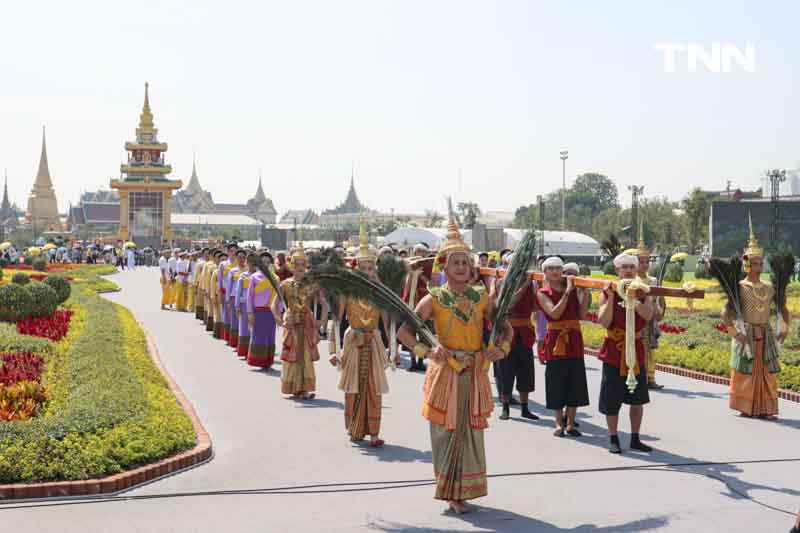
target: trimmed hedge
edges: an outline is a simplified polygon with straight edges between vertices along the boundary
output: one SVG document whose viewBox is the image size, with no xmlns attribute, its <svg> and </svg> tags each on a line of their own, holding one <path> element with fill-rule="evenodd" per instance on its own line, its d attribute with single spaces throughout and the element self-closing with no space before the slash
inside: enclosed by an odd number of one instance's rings
<svg viewBox="0 0 800 533">
<path fill-rule="evenodd" d="M 57 292 L 51 287 L 43 282 L 33 281 L 23 287 L 30 295 L 31 299 L 30 312 L 29 316 L 36 317 L 50 316 L 54 314 L 59 304 Z"/>
<path fill-rule="evenodd" d="M 44 356 L 46 358 L 55 354 L 55 344 L 50 340 L 43 338 L 24 335 L 19 334 L 14 323 L 4 323 L 0 322 L 0 352 L 6 353 L 19 352 L 28 352 Z"/>
<path fill-rule="evenodd" d="M 30 282 L 30 278 L 27 273 L 21 272 L 16 272 L 12 277 L 11 281 L 15 284 L 21 285 L 25 285 Z"/>
<path fill-rule="evenodd" d="M 14 322 L 30 315 L 30 312 L 32 303 L 30 294 L 24 286 L 14 283 L 0 286 L 0 320 Z"/>
<path fill-rule="evenodd" d="M 38 271 L 43 272 L 47 271 L 47 262 L 44 258 L 40 257 L 34 260 L 32 264 L 33 268 Z"/>
<path fill-rule="evenodd" d="M 115 473 L 140 464 L 157 460 L 194 446 L 196 439 L 191 421 L 183 411 L 150 358 L 144 335 L 129 311 L 97 296 L 94 291 L 75 288 L 70 303 L 76 311 L 69 334 L 58 343 L 54 354 L 48 362 L 42 379 L 50 394 L 50 401 L 38 418 L 22 423 L 0 422 L 0 482 L 8 482 L 91 478 Z"/>
<path fill-rule="evenodd" d="M 70 297 L 71 291 L 71 286 L 68 280 L 59 276 L 48 276 L 44 281 L 44 283 L 51 287 L 55 291 L 59 305 L 64 303 Z"/>
<path fill-rule="evenodd" d="M 603 269 L 602 270 L 604 275 L 615 275 L 616 271 L 612 261 L 608 261 L 603 265 Z"/>
<path fill-rule="evenodd" d="M 678 283 L 683 281 L 684 275 L 683 269 L 681 265 L 677 263 L 670 263 L 667 267 L 664 278 L 665 281 L 674 282 Z"/>
</svg>

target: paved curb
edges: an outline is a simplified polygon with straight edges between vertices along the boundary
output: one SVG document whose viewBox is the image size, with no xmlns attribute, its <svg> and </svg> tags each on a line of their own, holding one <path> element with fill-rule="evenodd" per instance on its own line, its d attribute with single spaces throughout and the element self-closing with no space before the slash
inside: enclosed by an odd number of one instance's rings
<svg viewBox="0 0 800 533">
<path fill-rule="evenodd" d="M 150 355 L 157 367 L 168 383 L 170 389 L 183 409 L 191 420 L 197 437 L 197 442 L 194 448 L 150 464 L 145 465 L 110 476 L 89 480 L 0 485 L 0 500 L 48 498 L 53 498 L 118 493 L 198 465 L 212 459 L 213 449 L 211 440 L 195 411 L 193 406 L 163 366 L 158 350 L 150 335 L 145 331 Z"/>
<path fill-rule="evenodd" d="M 657 363 L 655 370 L 688 378 L 726 386 L 730 386 L 730 378 L 725 376 L 721 376 L 664 364 Z M 778 393 L 779 398 L 797 403 L 800 403 L 800 393 L 791 390 L 779 389 Z M 598 354 L 598 350 L 586 348 L 585 353 L 596 357 Z"/>
</svg>

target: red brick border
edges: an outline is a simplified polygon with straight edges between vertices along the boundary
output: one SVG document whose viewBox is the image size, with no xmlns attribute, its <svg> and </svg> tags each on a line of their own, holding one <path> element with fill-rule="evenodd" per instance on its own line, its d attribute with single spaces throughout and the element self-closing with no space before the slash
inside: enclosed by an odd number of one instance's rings
<svg viewBox="0 0 800 533">
<path fill-rule="evenodd" d="M 0 500 L 81 496 L 114 493 L 130 489 L 137 486 L 200 464 L 212 459 L 213 449 L 211 440 L 190 402 L 163 366 L 158 350 L 150 335 L 145 332 L 147 337 L 148 348 L 152 359 L 168 383 L 170 389 L 183 409 L 191 420 L 197 437 L 197 443 L 194 448 L 177 454 L 159 461 L 103 478 L 77 481 L 67 481 L 0 485 Z"/>
<path fill-rule="evenodd" d="M 726 386 L 730 386 L 730 378 L 726 376 L 721 376 L 665 364 L 657 363 L 656 370 L 688 378 Z M 800 403 L 800 393 L 794 391 L 783 389 L 778 389 L 779 398 L 789 401 Z M 597 357 L 598 351 L 590 348 L 586 348 L 584 353 Z"/>
</svg>

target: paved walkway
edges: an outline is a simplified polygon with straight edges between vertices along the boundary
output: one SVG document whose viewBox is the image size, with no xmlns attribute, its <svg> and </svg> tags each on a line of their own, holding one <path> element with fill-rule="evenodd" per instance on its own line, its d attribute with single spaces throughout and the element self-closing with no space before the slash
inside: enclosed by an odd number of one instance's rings
<svg viewBox="0 0 800 533">
<path fill-rule="evenodd" d="M 600 367 L 593 358 L 587 359 L 591 405 L 580 414 L 582 439 L 559 439 L 552 437 L 552 417 L 544 410 L 543 369 L 537 366 L 537 386 L 532 408 L 544 418 L 534 423 L 517 418 L 502 423 L 495 412 L 486 435 L 489 473 L 502 476 L 490 480 L 489 496 L 478 501 L 477 512 L 459 517 L 443 511 L 443 504 L 432 499 L 432 486 L 393 486 L 386 481 L 430 480 L 432 473 L 428 425 L 420 416 L 422 374 L 399 371 L 389 374 L 391 391 L 384 401 L 383 432 L 388 445 L 381 451 L 349 443 L 344 431 L 342 394 L 336 389 L 337 371 L 328 365 L 323 343 L 318 367 L 318 399 L 310 403 L 285 399 L 279 392 L 279 369 L 270 373 L 250 369 L 219 341 L 213 340 L 190 314 L 159 311 L 159 287 L 156 269 L 140 269 L 113 277 L 123 290 L 108 297 L 130 308 L 155 340 L 167 368 L 195 406 L 215 445 L 215 458 L 211 463 L 127 493 L 139 496 L 186 492 L 259 489 L 326 484 L 314 493 L 191 496 L 31 509 L 0 509 L 3 531 L 18 531 L 35 525 L 39 532 L 142 532 L 337 531 L 622 532 L 645 531 L 762 533 L 788 531 L 792 518 L 768 507 L 796 510 L 800 505 L 800 406 L 782 401 L 780 422 L 741 419 L 728 409 L 726 388 L 668 375 L 658 377 L 668 387 L 654 396 L 645 413 L 644 439 L 657 449 L 654 453 L 613 456 L 607 452 L 604 421 L 596 409 Z M 661 467 L 699 462 L 723 463 L 714 465 Z M 369 482 L 375 485 L 331 485 Z M 381 490 L 348 491 L 368 487 Z M 628 433 L 621 440 L 627 446 Z"/>
</svg>

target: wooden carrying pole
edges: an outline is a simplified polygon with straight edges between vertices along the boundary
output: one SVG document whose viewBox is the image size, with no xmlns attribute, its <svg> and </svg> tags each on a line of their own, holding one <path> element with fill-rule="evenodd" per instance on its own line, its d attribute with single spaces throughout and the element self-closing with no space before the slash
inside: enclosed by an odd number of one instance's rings
<svg viewBox="0 0 800 533">
<path fill-rule="evenodd" d="M 650 286 L 649 296 L 668 297 L 675 297 L 697 299 L 703 299 L 705 295 L 705 291 L 701 289 L 694 289 L 691 291 L 687 291 L 681 288 L 676 288 L 660 286 Z M 574 286 L 591 289 L 602 290 L 608 280 L 597 278 L 591 278 L 575 276 L 573 279 Z M 505 271 L 500 269 L 486 268 L 480 268 L 480 275 L 485 276 L 501 278 L 505 276 Z M 530 272 L 531 279 L 539 281 L 544 281 L 544 274 L 541 272 Z M 611 280 L 612 288 L 616 293 L 617 289 L 617 282 Z"/>
</svg>

